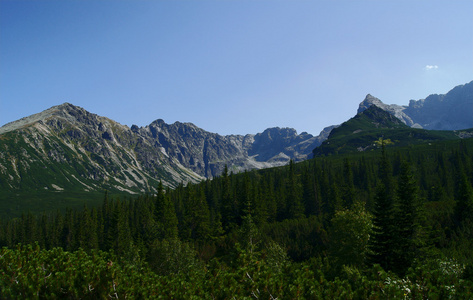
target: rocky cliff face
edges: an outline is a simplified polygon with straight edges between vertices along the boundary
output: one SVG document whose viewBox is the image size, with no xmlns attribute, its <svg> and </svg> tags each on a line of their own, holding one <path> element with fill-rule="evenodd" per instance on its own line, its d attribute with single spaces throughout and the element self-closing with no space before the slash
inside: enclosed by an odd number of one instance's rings
<svg viewBox="0 0 473 300">
<path fill-rule="evenodd" d="M 446 94 L 440 95 L 435 94 L 420 100 L 410 100 L 409 106 L 389 105 L 385 104 L 380 100 L 368 94 L 362 103 L 360 103 L 358 113 L 363 111 L 372 105 L 375 105 L 392 114 L 409 126 L 416 128 L 422 128 L 430 130 L 457 130 L 471 128 L 473 127 L 473 81 L 467 84 L 458 86 L 454 88 Z"/>
<path fill-rule="evenodd" d="M 80 186 L 84 190 L 99 190 L 106 189 L 126 191 L 130 193 L 152 191 L 160 179 L 165 185 L 173 187 L 180 183 L 194 182 L 219 175 L 227 164 L 232 171 L 239 171 L 285 165 L 292 159 L 298 161 L 307 159 L 313 149 L 321 143 L 328 135 L 331 128 L 327 128 L 319 138 L 306 133 L 298 134 L 294 129 L 284 128 L 272 128 L 255 135 L 234 135 L 224 136 L 208 132 L 190 123 L 181 123 L 167 124 L 162 120 L 157 120 L 144 127 L 133 126 L 129 128 L 105 117 L 99 116 L 69 103 L 65 103 L 42 112 L 8 124 L 0 128 L 0 187 L 7 189 L 50 189 L 59 191 Z"/>
<path fill-rule="evenodd" d="M 313 148 L 317 147 L 328 135 L 315 137 L 305 132 L 299 135 L 294 129 L 286 128 L 270 128 L 259 134 L 235 135 L 224 136 L 206 131 L 190 123 L 181 123 L 167 124 L 162 120 L 157 120 L 145 127 L 132 126 L 132 131 L 138 136 L 148 141 L 167 155 L 176 159 L 182 165 L 200 175 L 209 178 L 219 175 L 227 164 L 229 169 L 236 172 L 246 170 L 257 169 L 285 165 L 291 160 L 300 161 L 308 158 Z"/>
</svg>

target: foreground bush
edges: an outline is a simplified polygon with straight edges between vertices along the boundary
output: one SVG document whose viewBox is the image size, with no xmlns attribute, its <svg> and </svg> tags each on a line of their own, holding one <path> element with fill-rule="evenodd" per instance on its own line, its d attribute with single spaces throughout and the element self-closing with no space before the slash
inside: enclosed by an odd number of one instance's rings
<svg viewBox="0 0 473 300">
<path fill-rule="evenodd" d="M 207 265 L 201 264 L 182 272 L 165 275 L 157 275 L 136 254 L 134 259 L 121 260 L 112 253 L 100 251 L 86 252 L 80 249 L 74 252 L 68 252 L 61 249 L 43 250 L 37 245 L 20 245 L 15 249 L 3 248 L 0 252 L 0 294 L 2 299 L 54 299 L 58 298 L 77 299 L 140 299 L 144 298 L 181 299 L 330 299 L 473 299 L 473 282 L 467 277 L 466 267 L 451 260 L 430 260 L 411 268 L 403 279 L 376 266 L 366 270 L 345 266 L 337 274 L 333 274 L 328 260 L 314 259 L 301 263 L 293 263 L 286 261 L 276 267 L 268 252 L 253 252 L 238 247 L 234 265 L 230 266 L 216 259 L 210 261 Z"/>
</svg>

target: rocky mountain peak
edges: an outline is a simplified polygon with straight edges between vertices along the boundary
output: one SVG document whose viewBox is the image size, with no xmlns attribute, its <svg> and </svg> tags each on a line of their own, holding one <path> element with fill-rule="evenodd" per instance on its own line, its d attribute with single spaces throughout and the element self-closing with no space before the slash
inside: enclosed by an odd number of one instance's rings
<svg viewBox="0 0 473 300">
<path fill-rule="evenodd" d="M 370 94 L 367 94 L 367 95 L 363 101 L 359 104 L 359 109 L 358 107 L 357 113 L 360 113 L 367 109 L 371 106 L 374 105 L 383 109 L 384 109 L 388 106 L 385 104 L 379 99 L 375 97 Z"/>
<path fill-rule="evenodd" d="M 410 100 L 409 105 L 404 107 L 404 112 L 423 128 L 433 130 L 457 130 L 471 128 L 473 127 L 473 80 L 467 84 L 456 86 L 446 94 L 434 94 L 430 95 L 424 99 L 416 100 Z"/>
<path fill-rule="evenodd" d="M 361 113 L 373 105 L 380 108 L 385 111 L 389 112 L 394 116 L 402 121 L 409 126 L 413 126 L 415 123 L 408 115 L 404 113 L 404 107 L 397 105 L 389 105 L 385 104 L 379 99 L 375 97 L 370 94 L 368 94 L 363 101 L 359 105 L 359 109 L 358 107 L 357 113 Z"/>
<path fill-rule="evenodd" d="M 362 112 L 372 105 L 374 105 L 390 113 L 407 125 L 414 128 L 422 128 L 432 130 L 456 130 L 465 129 L 473 127 L 473 119 L 472 115 L 473 109 L 473 80 L 467 84 L 456 86 L 446 94 L 434 94 L 430 95 L 424 99 L 416 100 L 410 100 L 408 106 L 402 106 L 393 104 L 391 105 L 384 104 L 381 100 L 369 94 L 365 98 L 360 104 L 358 109 L 358 113 Z"/>
<path fill-rule="evenodd" d="M 64 117 L 70 114 L 69 112 L 80 108 L 76 107 L 69 103 L 63 103 L 63 104 L 55 106 L 36 114 L 31 115 L 9 123 L 4 125 L 5 126 L 0 127 L 0 134 L 19 129 L 28 127 L 39 122 L 46 123 L 50 118 L 59 116 Z"/>
</svg>

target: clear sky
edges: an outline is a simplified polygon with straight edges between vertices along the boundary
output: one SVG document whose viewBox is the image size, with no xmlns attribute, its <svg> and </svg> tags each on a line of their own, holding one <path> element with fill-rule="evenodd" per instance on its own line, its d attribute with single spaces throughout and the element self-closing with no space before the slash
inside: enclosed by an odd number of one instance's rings
<svg viewBox="0 0 473 300">
<path fill-rule="evenodd" d="M 410 99 L 421 99 L 433 93 L 446 93 L 453 87 L 473 80 L 473 1 L 427 0 L 212 0 L 94 0 L 31 0 L 0 0 L 0 125 L 41 111 L 58 104 L 68 102 L 127 125 L 145 126 L 155 120 L 190 122 L 208 131 L 223 134 L 241 134 L 261 132 L 268 127 L 290 127 L 317 135 L 326 125 L 339 124 L 355 115 L 359 104 L 369 92 L 388 104 L 406 105 Z"/>
</svg>

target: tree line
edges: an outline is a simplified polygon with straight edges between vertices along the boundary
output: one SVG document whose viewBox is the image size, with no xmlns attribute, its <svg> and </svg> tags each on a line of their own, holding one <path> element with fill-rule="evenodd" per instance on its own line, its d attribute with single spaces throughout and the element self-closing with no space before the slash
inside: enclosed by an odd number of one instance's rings
<svg viewBox="0 0 473 300">
<path fill-rule="evenodd" d="M 346 281 L 342 286 L 355 295 L 355 286 L 349 282 L 358 276 L 375 290 L 375 270 L 383 270 L 385 276 L 401 281 L 423 271 L 420 262 L 429 261 L 428 268 L 434 268 L 446 282 L 466 280 L 471 284 L 473 234 L 470 229 L 473 216 L 473 183 L 472 142 L 468 140 L 457 143 L 445 143 L 440 146 L 395 150 L 383 147 L 378 152 L 340 157 L 322 157 L 296 164 L 292 161 L 285 167 L 233 174 L 226 168 L 221 176 L 197 184 L 181 185 L 172 190 L 159 185 L 155 195 L 147 194 L 131 198 L 110 198 L 106 192 L 101 206 L 40 215 L 24 214 L 21 218 L 1 221 L 0 245 L 5 247 L 1 260 L 4 269 L 10 254 L 12 260 L 19 259 L 29 251 L 38 255 L 81 255 L 87 260 L 101 258 L 102 262 L 115 261 L 118 265 L 146 269 L 145 276 L 156 276 L 161 282 L 172 275 L 186 282 L 193 276 L 199 276 L 196 281 L 227 275 L 222 280 L 237 280 L 229 285 L 237 295 L 239 287 L 249 285 L 251 292 L 266 290 L 259 285 L 267 284 L 265 297 L 287 295 L 295 296 L 285 284 L 296 280 L 302 287 L 306 296 L 317 276 L 313 273 L 321 272 L 328 283 L 333 284 L 337 277 Z M 454 276 L 441 273 L 442 263 L 451 259 L 459 271 Z M 242 269 L 245 264 L 253 271 L 245 273 Z M 297 268 L 307 268 L 307 273 L 302 272 Z M 245 279 L 232 277 L 243 274 Z M 471 288 L 464 291 L 471 294 Z"/>
</svg>

